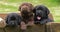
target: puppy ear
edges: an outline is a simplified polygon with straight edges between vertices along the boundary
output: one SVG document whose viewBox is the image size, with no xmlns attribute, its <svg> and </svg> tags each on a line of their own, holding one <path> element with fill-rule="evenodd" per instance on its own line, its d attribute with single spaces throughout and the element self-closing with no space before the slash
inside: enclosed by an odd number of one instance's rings
<svg viewBox="0 0 60 32">
<path fill-rule="evenodd" d="M 18 24 L 19 26 L 22 20 L 22 18 L 19 14 L 18 18 L 19 18 Z"/>
<path fill-rule="evenodd" d="M 8 15 L 5 19 L 5 20 L 8 25 L 8 17 L 9 17 Z"/>
<path fill-rule="evenodd" d="M 34 14 L 36 10 L 36 9 L 34 6 L 33 11 Z"/>
<path fill-rule="evenodd" d="M 45 6 L 44 5 L 40 5 L 40 9 L 44 10 L 47 14 L 47 16 L 50 12 L 49 9 Z"/>
<path fill-rule="evenodd" d="M 19 6 L 18 11 L 21 11 L 21 6 Z"/>
<path fill-rule="evenodd" d="M 37 9 L 40 5 L 38 5 L 33 8 L 33 13 L 35 13 Z"/>
<path fill-rule="evenodd" d="M 46 11 L 47 15 L 51 12 L 49 10 L 46 6 Z"/>
<path fill-rule="evenodd" d="M 44 9 L 42 10 L 46 11 L 47 15 L 50 13 L 49 9 L 45 6 L 43 5 L 39 5 Z"/>
<path fill-rule="evenodd" d="M 29 7 L 32 12 L 33 12 L 34 6 L 30 3 L 27 4 L 31 5 Z"/>
</svg>

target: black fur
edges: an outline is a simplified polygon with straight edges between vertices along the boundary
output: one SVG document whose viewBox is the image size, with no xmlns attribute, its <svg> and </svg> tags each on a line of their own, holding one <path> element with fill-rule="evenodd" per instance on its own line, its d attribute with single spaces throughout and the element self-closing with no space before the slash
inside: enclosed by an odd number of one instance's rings
<svg viewBox="0 0 60 32">
<path fill-rule="evenodd" d="M 15 26 L 20 25 L 20 23 L 22 20 L 21 16 L 16 13 L 11 13 L 7 15 L 6 20 L 7 26 Z"/>
<path fill-rule="evenodd" d="M 46 24 L 48 22 L 52 22 L 52 20 L 48 18 L 48 15 L 50 12 L 48 8 L 42 5 L 37 5 L 33 10 L 34 16 L 34 20 L 35 24 Z M 38 16 L 42 18 L 39 20 L 37 18 Z"/>
</svg>

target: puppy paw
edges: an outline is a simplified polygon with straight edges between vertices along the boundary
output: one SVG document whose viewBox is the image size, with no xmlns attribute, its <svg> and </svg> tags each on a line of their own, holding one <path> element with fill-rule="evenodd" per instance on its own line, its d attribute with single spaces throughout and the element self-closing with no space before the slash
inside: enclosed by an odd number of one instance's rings
<svg viewBox="0 0 60 32">
<path fill-rule="evenodd" d="M 27 26 L 24 22 L 21 22 L 21 28 L 22 30 L 26 30 Z"/>
</svg>

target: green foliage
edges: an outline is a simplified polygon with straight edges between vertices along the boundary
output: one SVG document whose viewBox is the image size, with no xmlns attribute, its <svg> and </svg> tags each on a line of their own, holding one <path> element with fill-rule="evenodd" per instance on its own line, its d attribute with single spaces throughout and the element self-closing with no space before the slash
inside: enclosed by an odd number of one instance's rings
<svg viewBox="0 0 60 32">
<path fill-rule="evenodd" d="M 60 0 L 49 0 L 49 2 L 55 6 L 60 5 Z"/>
</svg>

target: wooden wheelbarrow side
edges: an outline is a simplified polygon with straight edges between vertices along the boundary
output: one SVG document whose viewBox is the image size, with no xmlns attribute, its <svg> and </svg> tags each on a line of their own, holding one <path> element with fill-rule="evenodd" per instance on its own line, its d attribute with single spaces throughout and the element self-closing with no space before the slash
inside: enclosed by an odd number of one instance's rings
<svg viewBox="0 0 60 32">
<path fill-rule="evenodd" d="M 4 19 L 6 19 L 4 18 L 8 15 L 6 14 L 0 14 L 0 17 Z"/>
<path fill-rule="evenodd" d="M 6 18 L 9 13 L 4 13 L 6 14 L 0 14 L 0 17 L 4 19 Z M 19 14 L 21 13 L 16 13 Z"/>
<path fill-rule="evenodd" d="M 60 23 L 52 22 L 53 23 L 48 23 L 44 25 L 35 25 L 31 27 L 27 27 L 27 31 L 25 32 L 60 32 Z M 9 32 L 14 31 L 10 29 L 12 28 L 7 27 L 6 26 L 5 31 L 3 30 L 5 29 L 4 28 L 0 28 L 0 32 L 5 32 L 6 30 L 6 32 Z M 0 18 L 1 16 L 4 20 L 7 15 L 8 14 L 0 14 Z M 18 27 L 19 29 L 15 28 L 18 30 L 20 29 L 20 27 Z"/>
<path fill-rule="evenodd" d="M 51 22 L 53 23 L 48 23 L 46 24 L 47 32 L 60 32 L 60 22 Z"/>
</svg>

